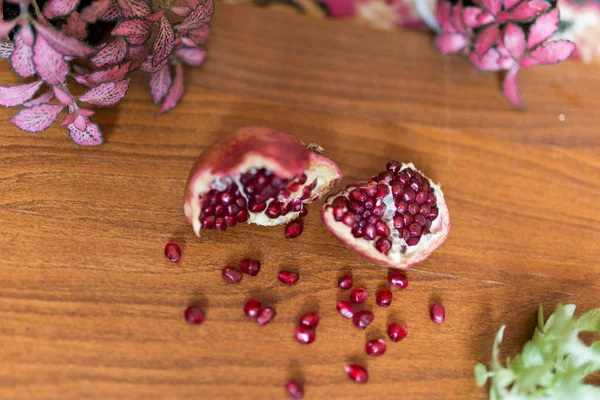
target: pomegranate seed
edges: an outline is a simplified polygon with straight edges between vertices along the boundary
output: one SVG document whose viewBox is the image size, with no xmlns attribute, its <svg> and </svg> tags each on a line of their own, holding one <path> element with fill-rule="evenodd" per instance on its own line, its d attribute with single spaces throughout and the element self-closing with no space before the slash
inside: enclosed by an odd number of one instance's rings
<svg viewBox="0 0 600 400">
<path fill-rule="evenodd" d="M 315 312 L 310 312 L 302 316 L 299 322 L 300 325 L 312 328 L 316 328 L 318 326 L 319 322 L 319 314 Z"/>
<path fill-rule="evenodd" d="M 367 193 L 362 189 L 353 189 L 349 194 L 349 198 L 356 201 L 360 203 L 364 203 L 367 199 Z"/>
<path fill-rule="evenodd" d="M 303 208 L 303 204 L 301 200 L 296 198 L 297 199 L 293 199 L 289 204 L 289 205 L 291 208 L 290 210 L 294 212 L 299 212 Z"/>
<path fill-rule="evenodd" d="M 236 220 L 239 222 L 246 222 L 249 218 L 249 213 L 245 210 L 241 210 L 236 216 Z"/>
<path fill-rule="evenodd" d="M 430 316 L 433 322 L 437 324 L 442 324 L 445 320 L 445 310 L 443 306 L 439 304 L 433 304 L 430 309 Z"/>
<path fill-rule="evenodd" d="M 387 254 L 391 248 L 392 247 L 392 243 L 389 239 L 385 238 L 381 238 L 376 241 L 375 246 L 375 247 L 380 253 Z"/>
<path fill-rule="evenodd" d="M 415 214 L 414 220 L 416 223 L 424 227 L 426 226 L 427 222 L 426 222 L 428 219 L 422 215 L 420 214 L 416 215 Z"/>
<path fill-rule="evenodd" d="M 254 298 L 250 298 L 246 303 L 244 307 L 244 311 L 247 316 L 253 318 L 257 318 L 259 312 L 261 307 L 261 303 L 258 299 Z"/>
<path fill-rule="evenodd" d="M 371 212 L 373 217 L 379 217 L 383 216 L 386 210 L 385 204 L 384 206 L 383 204 L 373 208 Z M 373 223 L 375 223 L 374 221 Z"/>
<path fill-rule="evenodd" d="M 368 383 L 368 373 L 366 369 L 360 365 L 356 364 L 352 364 L 345 367 L 345 371 L 350 379 L 357 383 Z"/>
<path fill-rule="evenodd" d="M 297 342 L 303 344 L 309 344 L 313 342 L 316 338 L 316 333 L 314 328 L 301 325 L 301 326 L 297 327 L 295 330 L 294 334 Z"/>
<path fill-rule="evenodd" d="M 434 194 L 429 192 L 427 202 L 432 207 L 436 205 L 436 199 Z"/>
<path fill-rule="evenodd" d="M 268 306 L 261 308 L 257 316 L 257 323 L 259 326 L 263 326 L 267 324 L 276 316 L 276 312 L 275 309 L 269 306 Z"/>
<path fill-rule="evenodd" d="M 307 180 L 307 175 L 303 173 L 298 179 L 298 183 L 301 185 L 305 184 Z"/>
<path fill-rule="evenodd" d="M 414 246 L 418 244 L 420 240 L 420 237 L 410 237 L 406 242 L 408 246 Z"/>
<path fill-rule="evenodd" d="M 299 217 L 304 217 L 308 214 L 308 210 L 305 206 L 299 213 Z"/>
<path fill-rule="evenodd" d="M 370 311 L 364 310 L 362 310 L 355 313 L 354 314 L 352 318 L 353 318 L 353 323 L 357 328 L 361 329 L 365 329 L 374 319 L 375 318 L 374 314 Z"/>
<path fill-rule="evenodd" d="M 394 227 L 398 229 L 402 229 L 404 227 L 403 218 L 401 215 L 397 215 L 393 217 L 393 223 Z"/>
<path fill-rule="evenodd" d="M 395 199 L 396 198 L 403 195 L 404 191 L 404 186 L 399 182 L 393 182 L 391 186 L 392 195 Z"/>
<path fill-rule="evenodd" d="M 287 393 L 290 398 L 295 400 L 300 399 L 302 399 L 304 395 L 304 390 L 302 386 L 298 382 L 293 380 L 290 380 L 286 383 L 285 388 Z"/>
<path fill-rule="evenodd" d="M 380 291 L 379 291 L 377 295 L 376 300 L 377 305 L 381 306 L 382 307 L 388 307 L 392 302 L 393 297 L 392 292 L 388 289 L 384 289 Z"/>
<path fill-rule="evenodd" d="M 354 213 L 350 212 L 346 212 L 343 216 L 341 222 L 342 220 L 342 223 L 349 227 L 352 227 L 355 223 L 356 219 L 356 215 Z"/>
<path fill-rule="evenodd" d="M 191 325 L 198 325 L 203 323 L 205 319 L 205 315 L 203 310 L 200 307 L 196 306 L 188 306 L 184 312 L 184 316 L 187 322 Z"/>
<path fill-rule="evenodd" d="M 214 212 L 216 216 L 222 216 L 225 212 L 225 208 L 224 206 L 219 204 L 215 207 L 215 211 Z"/>
<path fill-rule="evenodd" d="M 378 181 L 384 181 L 388 183 L 392 182 L 393 178 L 393 173 L 392 173 L 389 171 L 385 172 L 383 172 L 378 175 Z"/>
<path fill-rule="evenodd" d="M 220 217 L 217 217 L 215 220 L 215 228 L 218 230 L 226 230 L 227 226 L 225 221 L 224 218 Z"/>
<path fill-rule="evenodd" d="M 269 204 L 269 205 L 266 211 L 265 210 L 265 215 L 272 219 L 275 219 L 279 217 L 281 213 L 281 209 L 280 204 L 274 201 Z"/>
<path fill-rule="evenodd" d="M 250 212 L 256 213 L 264 211 L 266 208 L 266 203 L 256 203 L 253 201 L 251 199 L 248 205 L 248 208 Z"/>
<path fill-rule="evenodd" d="M 396 208 L 397 215 L 406 213 L 406 212 L 408 208 L 408 204 L 403 200 L 397 200 L 399 201 L 395 201 L 395 205 L 397 209 Z"/>
<path fill-rule="evenodd" d="M 404 172 L 411 178 L 415 176 L 415 172 L 411 169 L 409 168 L 407 168 L 402 171 Z"/>
<path fill-rule="evenodd" d="M 297 273 L 289 271 L 281 270 L 278 275 L 278 279 L 283 283 L 288 286 L 292 286 L 297 283 L 299 279 L 299 275 Z"/>
<path fill-rule="evenodd" d="M 419 213 L 420 212 L 420 208 L 418 204 L 416 203 L 410 203 L 408 207 L 408 211 L 411 215 L 415 215 Z"/>
<path fill-rule="evenodd" d="M 255 276 L 258 275 L 259 271 L 260 271 L 261 265 L 260 261 L 252 259 L 244 259 L 240 260 L 240 270 L 244 273 L 251 276 Z"/>
<path fill-rule="evenodd" d="M 421 205 L 427 202 L 428 197 L 428 193 L 424 190 L 420 192 L 419 192 L 416 197 L 416 200 L 419 205 Z"/>
<path fill-rule="evenodd" d="M 435 220 L 437 218 L 439 211 L 437 207 L 432 207 L 430 212 L 429 217 L 431 220 Z"/>
<path fill-rule="evenodd" d="M 362 288 L 357 288 L 352 290 L 351 295 L 350 297 L 353 302 L 358 304 L 366 302 L 366 301 L 368 297 L 368 293 L 366 289 Z"/>
<path fill-rule="evenodd" d="M 397 172 L 401 168 L 401 164 L 398 161 L 392 160 L 386 164 L 386 169 L 394 173 Z"/>
<path fill-rule="evenodd" d="M 243 276 L 243 274 L 238 270 L 234 268 L 228 266 L 224 266 L 222 270 L 222 275 L 223 279 L 229 283 L 234 284 L 238 283 L 242 280 Z"/>
<path fill-rule="evenodd" d="M 390 230 L 388 226 L 383 220 L 379 220 L 375 225 L 376 232 L 378 236 L 384 237 L 388 237 L 390 234 Z"/>
<path fill-rule="evenodd" d="M 392 271 L 389 276 L 388 279 L 389 283 L 398 288 L 403 289 L 407 288 L 408 284 L 408 280 L 406 276 L 402 273 L 399 271 Z"/>
<path fill-rule="evenodd" d="M 375 357 L 383 355 L 385 352 L 387 347 L 385 341 L 382 339 L 375 339 L 367 342 L 365 347 L 367 355 L 371 356 L 375 356 Z"/>
<path fill-rule="evenodd" d="M 303 225 L 302 221 L 297 219 L 288 224 L 285 229 L 285 237 L 288 239 L 299 237 L 303 230 Z"/>
<path fill-rule="evenodd" d="M 338 287 L 343 290 L 347 290 L 351 288 L 353 285 L 353 279 L 351 275 L 347 274 L 345 275 L 339 279 L 338 283 Z"/>
<path fill-rule="evenodd" d="M 300 183 L 297 182 L 292 184 L 288 187 L 289 191 L 294 192 L 298 191 L 300 187 Z"/>
<path fill-rule="evenodd" d="M 411 188 L 406 188 L 406 189 L 403 195 L 403 199 L 409 204 L 415 201 L 416 195 L 415 191 Z"/>
<path fill-rule="evenodd" d="M 356 312 L 356 306 L 348 301 L 344 300 L 340 300 L 339 302 L 338 300 L 336 307 L 339 314 L 348 319 L 353 318 Z"/>
<path fill-rule="evenodd" d="M 371 199 L 369 199 L 364 202 L 364 206 L 367 210 L 371 210 L 375 205 L 375 200 Z"/>
<path fill-rule="evenodd" d="M 366 191 L 368 197 L 375 197 L 378 191 L 377 186 L 369 186 L 363 189 Z"/>
<path fill-rule="evenodd" d="M 376 230 L 374 225 L 369 224 L 369 225 L 366 226 L 363 231 L 363 238 L 367 240 L 373 240 L 376 236 Z"/>
<path fill-rule="evenodd" d="M 410 236 L 413 237 L 419 237 L 421 234 L 421 226 L 417 223 L 411 223 L 408 228 L 410 232 Z"/>
<path fill-rule="evenodd" d="M 181 251 L 180 247 L 177 243 L 171 242 L 170 242 L 166 244 L 164 251 L 165 256 L 171 261 L 177 263 L 180 261 L 181 257 Z"/>
<path fill-rule="evenodd" d="M 410 182 L 410 186 L 417 194 L 421 189 L 421 185 L 418 181 L 418 180 L 413 178 Z"/>
<path fill-rule="evenodd" d="M 387 332 L 390 339 L 394 342 L 398 342 L 405 338 L 408 334 L 407 327 L 404 327 L 406 326 L 395 323 L 391 323 L 388 327 Z"/>
</svg>

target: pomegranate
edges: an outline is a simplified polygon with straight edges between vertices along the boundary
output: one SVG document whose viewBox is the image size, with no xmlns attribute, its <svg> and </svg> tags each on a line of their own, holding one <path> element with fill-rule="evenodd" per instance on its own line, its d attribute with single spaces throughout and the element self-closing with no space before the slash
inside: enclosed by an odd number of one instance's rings
<svg viewBox="0 0 600 400">
<path fill-rule="evenodd" d="M 235 284 L 241 282 L 243 275 L 241 272 L 234 268 L 227 266 L 226 266 L 222 268 L 222 276 L 225 281 L 229 283 Z"/>
<path fill-rule="evenodd" d="M 367 355 L 376 357 L 379 356 L 383 355 L 385 352 L 387 347 L 385 341 L 382 339 L 375 339 L 367 342 L 365 346 L 366 351 Z"/>
<path fill-rule="evenodd" d="M 301 235 L 301 234 L 303 230 L 303 223 L 301 219 L 297 219 L 288 224 L 285 229 L 285 233 L 284 236 L 288 239 L 295 238 Z"/>
<path fill-rule="evenodd" d="M 315 328 L 302 325 L 299 325 L 295 330 L 294 334 L 297 342 L 303 344 L 309 344 L 313 342 L 316 338 L 316 333 Z"/>
<path fill-rule="evenodd" d="M 259 326 L 263 326 L 267 324 L 276 316 L 276 312 L 275 309 L 270 306 L 265 306 L 259 310 L 258 314 L 256 319 Z"/>
<path fill-rule="evenodd" d="M 181 257 L 181 250 L 180 246 L 176 243 L 172 242 L 169 242 L 165 247 L 164 252 L 165 256 L 171 261 L 177 263 L 180 261 Z"/>
<path fill-rule="evenodd" d="M 318 326 L 320 317 L 318 313 L 314 312 L 310 312 L 302 316 L 299 322 L 300 325 L 308 327 L 315 328 Z"/>
<path fill-rule="evenodd" d="M 445 310 L 443 306 L 439 304 L 433 304 L 430 309 L 430 316 L 432 321 L 437 324 L 442 324 L 445 320 Z"/>
<path fill-rule="evenodd" d="M 450 226 L 448 211 L 441 188 L 415 168 L 413 164 L 401 164 L 396 161 L 390 161 L 386 166 L 386 170 L 366 183 L 351 185 L 327 199 L 321 213 L 326 226 L 340 241 L 367 258 L 393 268 L 406 269 L 428 257 L 447 237 Z"/>
<path fill-rule="evenodd" d="M 408 280 L 406 276 L 402 272 L 393 270 L 389 275 L 388 280 L 393 286 L 394 286 L 398 288 L 403 289 L 407 288 L 408 284 Z"/>
<path fill-rule="evenodd" d="M 360 365 L 356 364 L 352 364 L 345 367 L 345 371 L 350 379 L 357 383 L 368 383 L 368 373 L 366 369 Z"/>
<path fill-rule="evenodd" d="M 340 278 L 338 282 L 338 287 L 343 290 L 349 290 L 353 285 L 353 278 L 351 275 L 347 274 Z"/>
<path fill-rule="evenodd" d="M 278 279 L 284 284 L 288 286 L 292 286 L 296 284 L 298 282 L 299 278 L 299 274 L 294 272 L 282 270 L 278 274 Z"/>
<path fill-rule="evenodd" d="M 255 276 L 259 273 L 261 265 L 260 261 L 251 259 L 244 259 L 240 260 L 240 270 L 244 273 L 250 276 Z"/>
<path fill-rule="evenodd" d="M 387 332 L 389 337 L 393 342 L 397 342 L 400 341 L 406 337 L 408 333 L 407 327 L 406 326 L 395 323 L 391 323 L 388 327 Z"/>
<path fill-rule="evenodd" d="M 349 301 L 343 300 L 341 300 L 337 302 L 336 308 L 339 314 L 348 319 L 353 318 L 354 315 L 357 311 L 356 306 Z"/>
<path fill-rule="evenodd" d="M 375 316 L 373 312 L 365 310 L 363 310 L 356 312 L 352 317 L 353 323 L 356 327 L 360 329 L 364 329 L 374 320 Z"/>
<path fill-rule="evenodd" d="M 245 314 L 249 317 L 252 318 L 257 318 L 258 315 L 261 308 L 261 303 L 258 299 L 254 298 L 250 298 L 246 303 L 244 309 Z"/>
<path fill-rule="evenodd" d="M 214 143 L 202 153 L 195 163 L 188 177 L 185 194 L 184 214 L 196 233 L 199 237 L 201 229 L 211 229 L 224 230 L 244 222 L 267 226 L 284 224 L 305 214 L 305 206 L 318 198 L 341 180 L 342 175 L 337 165 L 330 160 L 309 150 L 289 134 L 268 128 L 258 127 L 249 127 L 239 129 Z"/>
<path fill-rule="evenodd" d="M 301 384 L 294 380 L 290 380 L 286 383 L 285 388 L 287 393 L 290 398 L 295 400 L 302 399 L 304 395 L 304 390 Z"/>
<path fill-rule="evenodd" d="M 388 307 L 392 302 L 393 297 L 392 292 L 388 289 L 384 289 L 380 291 L 379 291 L 376 297 L 376 304 L 380 306 L 381 307 Z"/>
<path fill-rule="evenodd" d="M 352 290 L 350 297 L 352 301 L 353 302 L 359 304 L 366 302 L 368 298 L 368 293 L 366 289 L 362 288 L 357 288 Z"/>
<path fill-rule="evenodd" d="M 184 316 L 187 322 L 191 325 L 198 325 L 203 323 L 205 319 L 205 315 L 203 310 L 200 307 L 192 305 L 192 306 L 187 307 L 184 313 Z"/>
</svg>

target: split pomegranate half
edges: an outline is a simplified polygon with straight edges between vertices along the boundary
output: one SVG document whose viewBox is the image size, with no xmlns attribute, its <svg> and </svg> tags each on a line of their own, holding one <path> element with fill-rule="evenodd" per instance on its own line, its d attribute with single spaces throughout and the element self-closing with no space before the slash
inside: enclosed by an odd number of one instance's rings
<svg viewBox="0 0 600 400">
<path fill-rule="evenodd" d="M 201 229 L 212 229 L 225 230 L 243 222 L 267 226 L 284 224 L 306 213 L 305 207 L 319 198 L 342 179 L 342 175 L 337 165 L 330 160 L 308 149 L 291 135 L 274 129 L 261 127 L 242 128 L 214 143 L 203 152 L 193 166 L 186 185 L 184 214 L 196 233 L 199 237 Z"/>
<path fill-rule="evenodd" d="M 386 166 L 386 170 L 367 182 L 349 186 L 327 199 L 321 213 L 324 222 L 328 229 L 343 243 L 367 258 L 393 268 L 406 269 L 428 257 L 433 251 L 443 243 L 449 232 L 450 225 L 448 211 L 441 188 L 415 168 L 413 164 L 402 164 L 396 161 L 390 161 Z"/>
</svg>

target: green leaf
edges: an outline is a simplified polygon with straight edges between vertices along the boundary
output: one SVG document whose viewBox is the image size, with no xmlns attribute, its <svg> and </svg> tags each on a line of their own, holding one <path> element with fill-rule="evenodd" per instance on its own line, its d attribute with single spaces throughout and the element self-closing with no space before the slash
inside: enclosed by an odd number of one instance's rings
<svg viewBox="0 0 600 400">
<path fill-rule="evenodd" d="M 502 341 L 503 337 L 503 334 L 506 326 L 504 324 L 498 331 L 493 344 L 492 355 L 492 361 L 494 369 L 494 370 L 502 368 L 499 362 L 499 346 Z"/>
<path fill-rule="evenodd" d="M 474 373 L 476 381 L 477 386 L 480 387 L 484 386 L 486 382 L 488 377 L 487 375 L 488 373 L 487 369 L 484 364 L 480 363 L 476 363 L 474 370 Z"/>
<path fill-rule="evenodd" d="M 541 303 L 540 306 L 538 310 L 538 329 L 543 332 L 544 330 L 544 315 L 543 306 Z"/>
<path fill-rule="evenodd" d="M 600 308 L 596 309 L 593 309 L 587 312 L 580 317 L 577 323 L 577 329 L 581 331 L 588 332 L 594 332 L 600 329 Z"/>
<path fill-rule="evenodd" d="M 526 368 L 542 365 L 544 362 L 544 358 L 539 348 L 532 342 L 528 342 L 523 348 L 521 356 L 522 358 L 521 362 L 523 367 Z"/>
</svg>

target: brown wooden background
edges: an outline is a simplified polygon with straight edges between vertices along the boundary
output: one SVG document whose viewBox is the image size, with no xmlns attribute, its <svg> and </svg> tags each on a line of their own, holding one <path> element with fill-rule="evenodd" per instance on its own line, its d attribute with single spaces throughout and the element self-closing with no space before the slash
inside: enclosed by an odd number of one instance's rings
<svg viewBox="0 0 600 400">
<path fill-rule="evenodd" d="M 559 302 L 575 302 L 581 311 L 599 306 L 600 266 L 598 239 L 600 183 L 600 79 L 597 69 L 575 63 L 523 71 L 520 79 L 528 111 L 514 111 L 501 96 L 495 75 L 477 72 L 458 57 L 442 57 L 434 52 L 427 36 L 406 32 L 380 32 L 345 23 L 315 20 L 268 10 L 220 5 L 215 16 L 209 59 L 201 69 L 186 72 L 187 96 L 177 110 L 155 120 L 144 77 L 135 80 L 125 101 L 116 109 L 100 110 L 96 118 L 106 132 L 107 144 L 96 148 L 76 148 L 59 126 L 39 135 L 25 134 L 7 122 L 14 110 L 1 110 L 0 145 L 0 398 L 5 399 L 285 399 L 282 385 L 290 376 L 304 379 L 308 399 L 444 399 L 485 398 L 485 391 L 476 389 L 471 369 L 477 360 L 488 362 L 494 334 L 503 323 L 509 324 L 503 349 L 513 355 L 532 333 L 540 301 L 550 310 Z M 335 288 L 338 275 L 348 271 L 372 294 L 386 282 L 387 269 L 365 261 L 341 245 L 323 226 L 315 207 L 308 215 L 304 235 L 292 241 L 283 240 L 283 228 L 240 227 L 225 233 L 208 232 L 198 241 L 182 214 L 183 186 L 193 160 L 207 145 L 237 127 L 259 124 L 286 130 L 307 141 L 319 141 L 345 173 L 347 182 L 366 178 L 381 170 L 388 159 L 411 161 L 444 186 L 453 224 L 448 241 L 431 257 L 409 273 L 410 287 L 397 295 L 390 309 L 376 309 L 376 320 L 367 331 L 359 331 L 335 312 L 335 301 L 345 295 Z M 405 342 L 390 344 L 384 357 L 366 360 L 364 340 L 383 336 L 388 320 L 407 322 L 410 332 Z M 220 278 L 220 267 L 251 255 L 264 261 L 260 275 L 232 288 Z M 316 343 L 306 347 L 296 344 L 291 335 L 299 315 L 317 309 L 323 316 Z M 278 317 L 261 330 L 243 315 L 242 305 L 251 294 L 276 305 Z M 349 382 L 342 369 L 351 360 L 367 364 L 371 381 L 363 387 Z M 181 318 L 185 306 L 197 300 L 206 310 L 208 319 L 202 327 L 189 327 Z M 161 252 L 168 240 L 180 241 L 185 255 L 178 266 L 167 261 Z M 446 305 L 447 323 L 437 327 L 428 320 L 428 306 L 434 299 Z M 301 272 L 301 282 L 293 288 L 282 287 L 275 275 L 283 267 Z M 0 76 L 3 85 L 18 82 L 4 64 Z"/>
</svg>

